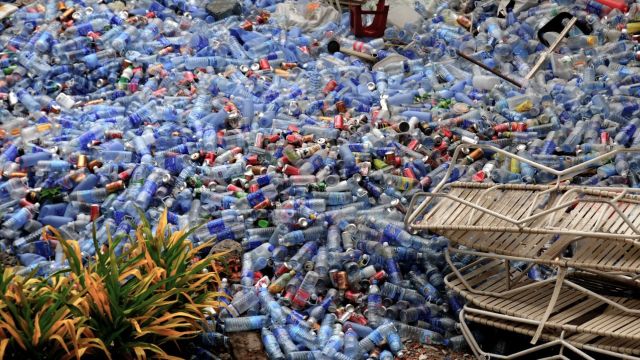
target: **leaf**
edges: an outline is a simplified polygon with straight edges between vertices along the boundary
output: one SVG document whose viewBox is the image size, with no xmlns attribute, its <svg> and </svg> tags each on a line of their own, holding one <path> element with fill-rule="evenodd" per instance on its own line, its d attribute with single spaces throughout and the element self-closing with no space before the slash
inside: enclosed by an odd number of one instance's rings
<svg viewBox="0 0 640 360">
<path fill-rule="evenodd" d="M 4 329 L 11 334 L 12 337 L 18 344 L 23 350 L 27 350 L 27 348 L 25 344 L 15 328 L 10 327 L 5 324 L 0 324 L 0 329 Z"/>
<path fill-rule="evenodd" d="M 59 335 L 51 335 L 50 338 L 52 340 L 57 341 L 67 354 L 71 353 L 70 352 L 63 338 Z M 2 358 L 1 355 L 0 358 Z"/>
<path fill-rule="evenodd" d="M 173 246 L 179 242 L 184 234 L 184 230 L 179 230 L 171 234 L 169 241 L 168 246 Z"/>
<path fill-rule="evenodd" d="M 194 330 L 190 331 L 179 331 L 171 329 L 167 326 L 162 327 L 154 327 L 144 331 L 139 335 L 135 337 L 139 337 L 149 334 L 154 334 L 168 339 L 160 339 L 160 343 L 175 339 L 183 338 L 187 336 L 196 334 L 199 332 Z"/>
<path fill-rule="evenodd" d="M 49 231 L 53 233 L 55 238 L 58 239 L 59 243 L 62 247 L 65 258 L 69 260 L 69 264 L 71 269 L 74 274 L 80 275 L 82 270 L 82 257 L 79 245 L 76 240 L 70 240 L 64 239 L 58 230 L 49 225 L 48 225 L 43 228 L 43 232 L 45 231 Z"/>
<path fill-rule="evenodd" d="M 32 344 L 35 348 L 39 342 L 41 336 L 40 321 L 40 313 L 37 313 L 35 318 L 34 325 L 35 327 L 32 339 Z"/>
<path fill-rule="evenodd" d="M 146 355 L 145 350 L 155 353 L 163 357 L 166 357 L 167 355 L 161 348 L 156 345 L 149 343 L 137 342 L 133 342 L 128 345 L 135 350 L 137 355 L 139 353 L 134 349 L 138 349 L 142 351 L 143 351 L 143 355 L 146 359 Z"/>
<path fill-rule="evenodd" d="M 117 279 L 121 282 L 125 281 L 128 277 L 133 276 L 139 280 L 143 280 L 143 278 L 142 274 L 139 269 L 135 268 L 126 271 L 121 274 Z"/>
<path fill-rule="evenodd" d="M 59 195 L 61 191 L 61 187 L 56 187 L 52 188 L 42 188 L 39 194 L 39 198 L 41 202 L 46 199 L 55 197 Z"/>
<path fill-rule="evenodd" d="M 10 340 L 11 339 L 5 338 L 1 340 L 0 341 L 0 359 L 4 359 L 5 357 L 5 352 Z"/>
<path fill-rule="evenodd" d="M 167 314 L 155 320 L 151 323 L 151 325 L 155 325 L 165 321 L 173 319 L 180 316 L 183 317 L 190 318 L 198 321 L 198 317 L 192 315 L 184 312 L 175 312 L 177 313 L 173 313 Z"/>
<path fill-rule="evenodd" d="M 84 342 L 88 344 L 87 348 L 95 348 L 103 351 L 103 354 L 110 360 L 112 359 L 111 354 L 107 348 L 102 340 L 98 338 L 89 338 Z"/>
<path fill-rule="evenodd" d="M 133 349 L 136 355 L 136 358 L 140 360 L 145 360 L 146 358 L 146 354 L 143 348 L 139 347 L 134 347 Z"/>
<path fill-rule="evenodd" d="M 16 326 L 16 325 L 12 317 L 6 313 L 2 311 L 0 311 L 0 316 L 2 316 L 2 319 L 10 326 L 15 328 Z"/>
</svg>

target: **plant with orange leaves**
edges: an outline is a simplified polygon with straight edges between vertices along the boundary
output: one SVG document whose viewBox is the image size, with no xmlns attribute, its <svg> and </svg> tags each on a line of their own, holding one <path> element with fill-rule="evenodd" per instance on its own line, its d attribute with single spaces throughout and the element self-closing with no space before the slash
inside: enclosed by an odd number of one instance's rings
<svg viewBox="0 0 640 360">
<path fill-rule="evenodd" d="M 58 274 L 47 279 L 15 276 L 10 268 L 6 268 L 0 277 L 0 358 L 57 359 L 66 359 L 79 358 L 91 352 L 107 353 L 107 349 L 102 341 L 96 337 L 94 331 L 86 324 L 86 318 L 72 316 L 72 309 L 85 306 L 84 292 L 78 291 L 76 286 L 65 276 Z"/>
<path fill-rule="evenodd" d="M 53 229 L 47 229 L 55 234 L 63 249 L 69 268 L 52 275 L 49 280 L 35 279 L 18 281 L 8 273 L 2 278 L 1 289 L 5 295 L 0 304 L 0 359 L 10 345 L 12 351 L 37 353 L 50 348 L 60 353 L 60 357 L 77 358 L 90 354 L 94 357 L 145 359 L 148 355 L 157 358 L 174 358 L 167 353 L 163 345 L 194 337 L 206 326 L 205 313 L 208 308 L 218 308 L 224 305 L 220 300 L 225 294 L 217 291 L 220 279 L 212 264 L 225 254 L 211 254 L 198 260 L 198 252 L 213 245 L 207 242 L 195 248 L 187 237 L 196 229 L 169 231 L 165 209 L 153 234 L 152 227 L 143 215 L 132 239 L 109 238 L 106 250 L 97 252 L 94 259 L 84 267 L 78 241 L 61 238 L 59 233 Z M 26 295 L 31 297 L 22 321 L 16 321 L 17 316 L 5 316 L 7 309 L 13 314 L 21 314 L 17 307 Z M 124 240 L 129 240 L 120 256 L 116 256 L 114 249 Z M 94 230 L 94 246 L 99 249 Z M 17 305 L 10 305 L 6 300 L 14 301 Z M 52 358 L 50 353 L 43 357 Z"/>
</svg>

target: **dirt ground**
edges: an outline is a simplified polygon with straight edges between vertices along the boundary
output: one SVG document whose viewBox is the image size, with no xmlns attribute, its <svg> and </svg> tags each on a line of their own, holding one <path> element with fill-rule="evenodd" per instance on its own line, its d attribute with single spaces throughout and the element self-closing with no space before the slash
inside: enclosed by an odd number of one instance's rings
<svg viewBox="0 0 640 360">
<path fill-rule="evenodd" d="M 259 332 L 244 332 L 238 333 L 228 334 L 232 350 L 230 354 L 225 354 L 220 357 L 224 359 L 241 360 L 247 359 L 256 360 L 266 360 L 268 359 L 263 349 Z M 444 347 L 429 346 L 407 341 L 404 348 L 397 358 L 404 360 L 470 360 L 474 357 L 469 354 L 452 351 Z"/>
<path fill-rule="evenodd" d="M 453 351 L 445 347 L 425 345 L 408 341 L 404 343 L 405 347 L 401 354 L 397 359 L 410 360 L 470 360 L 474 358 L 471 354 L 458 352 Z"/>
<path fill-rule="evenodd" d="M 261 341 L 260 332 L 241 332 L 239 333 L 234 333 L 228 334 L 230 347 L 231 347 L 231 354 L 228 358 L 230 359 L 239 360 L 249 359 L 254 360 L 268 360 Z"/>
</svg>

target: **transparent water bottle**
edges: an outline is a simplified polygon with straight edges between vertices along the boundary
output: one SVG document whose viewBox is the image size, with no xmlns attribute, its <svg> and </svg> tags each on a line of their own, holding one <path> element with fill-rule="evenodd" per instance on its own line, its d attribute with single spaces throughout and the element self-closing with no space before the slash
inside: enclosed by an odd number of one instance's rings
<svg viewBox="0 0 640 360">
<path fill-rule="evenodd" d="M 260 329 L 264 327 L 268 324 L 268 317 L 263 315 L 259 315 L 255 316 L 244 317 L 230 318 L 226 318 L 224 321 L 224 328 L 225 332 L 236 332 L 256 330 Z"/>
</svg>

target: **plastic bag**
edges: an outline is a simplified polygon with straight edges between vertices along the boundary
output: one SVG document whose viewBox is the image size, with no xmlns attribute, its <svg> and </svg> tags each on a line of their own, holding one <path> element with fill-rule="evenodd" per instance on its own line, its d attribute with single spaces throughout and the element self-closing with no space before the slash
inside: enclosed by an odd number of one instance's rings
<svg viewBox="0 0 640 360">
<path fill-rule="evenodd" d="M 340 15 L 336 9 L 328 5 L 317 2 L 287 2 L 276 5 L 274 16 L 280 24 L 286 27 L 297 27 L 305 31 L 312 31 L 325 25 L 332 22 L 340 22 Z"/>
</svg>

